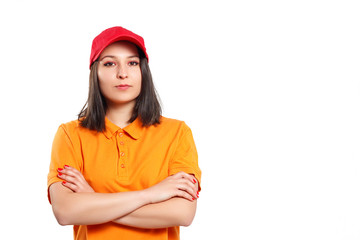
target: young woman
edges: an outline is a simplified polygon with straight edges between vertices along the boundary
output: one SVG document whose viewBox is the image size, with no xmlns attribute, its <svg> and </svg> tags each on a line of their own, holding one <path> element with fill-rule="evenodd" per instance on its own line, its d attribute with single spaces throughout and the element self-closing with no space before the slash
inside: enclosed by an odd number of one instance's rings
<svg viewBox="0 0 360 240">
<path fill-rule="evenodd" d="M 195 214 L 200 185 L 201 172 L 198 166 L 197 153 L 191 130 L 184 122 L 163 117 L 148 65 L 148 57 L 143 38 L 121 27 L 112 27 L 100 33 L 93 41 L 90 59 L 90 83 L 87 103 L 79 114 L 79 119 L 60 126 L 54 138 L 48 181 L 48 195 L 57 221 L 62 225 L 74 225 L 74 239 L 148 239 L 179 239 L 179 226 L 187 226 L 191 224 Z"/>
</svg>

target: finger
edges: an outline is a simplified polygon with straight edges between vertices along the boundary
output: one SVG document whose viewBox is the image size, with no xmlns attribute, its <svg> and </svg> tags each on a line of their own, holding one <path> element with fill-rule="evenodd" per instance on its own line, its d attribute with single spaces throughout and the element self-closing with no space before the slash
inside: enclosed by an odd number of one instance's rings
<svg viewBox="0 0 360 240">
<path fill-rule="evenodd" d="M 177 185 L 177 189 L 184 191 L 191 195 L 194 199 L 198 198 L 197 192 L 195 186 L 194 188 L 194 184 L 189 181 L 184 179 L 182 182 Z"/>
<path fill-rule="evenodd" d="M 68 166 L 66 167 L 60 171 L 59 172 L 68 176 L 70 176 L 78 180 L 78 181 L 82 181 L 83 180 L 83 176 L 82 175 L 79 171 L 74 168 Z"/>
<path fill-rule="evenodd" d="M 82 175 L 78 170 L 74 168 L 67 165 L 64 165 L 64 168 L 62 172 L 64 172 L 68 174 L 69 175 L 75 176 L 79 176 Z"/>
<path fill-rule="evenodd" d="M 196 185 L 192 182 L 192 178 L 187 178 L 189 177 L 184 178 L 180 178 L 178 177 L 185 176 L 188 174 L 182 175 L 184 174 L 180 174 L 174 177 L 178 179 L 172 179 L 172 180 L 177 188 L 181 188 L 179 187 L 182 186 L 182 189 L 189 192 L 189 193 L 194 195 L 197 196 L 197 185 Z M 188 186 L 186 187 L 186 189 L 184 185 Z M 190 189 L 192 190 L 187 190 Z M 179 185 L 180 184 L 182 185 Z"/>
<path fill-rule="evenodd" d="M 76 175 L 72 170 L 68 169 L 58 168 L 58 173 L 59 171 L 58 175 L 60 178 L 65 179 L 68 177 L 73 177 L 73 179 Z"/>
<path fill-rule="evenodd" d="M 178 179 L 183 178 L 187 179 L 193 183 L 194 184 L 198 183 L 197 182 L 196 178 L 192 175 L 184 172 L 182 171 L 179 172 L 173 175 L 174 177 L 174 178 Z"/>
<path fill-rule="evenodd" d="M 76 169 L 71 167 L 67 165 L 64 166 L 65 169 L 61 169 L 61 171 L 59 171 L 59 178 L 60 178 L 73 185 L 73 189 L 76 189 L 76 192 L 94 192 L 94 191 L 90 185 L 87 182 L 81 172 Z"/>
<path fill-rule="evenodd" d="M 193 183 L 194 184 L 198 183 L 197 182 L 196 178 L 192 175 L 184 172 L 182 172 L 182 174 L 183 178 L 187 179 Z"/>
<path fill-rule="evenodd" d="M 188 179 L 190 181 L 194 184 L 197 184 L 197 181 L 195 177 L 191 174 L 189 174 L 185 173 L 184 176 L 184 178 Z"/>
<path fill-rule="evenodd" d="M 176 174 L 172 175 L 174 178 L 179 179 L 181 178 L 185 178 L 187 173 L 186 173 L 182 171 L 178 172 Z"/>
<path fill-rule="evenodd" d="M 189 177 L 191 178 L 184 178 L 180 180 L 183 183 L 185 183 L 194 190 L 194 192 L 198 193 L 197 192 L 198 187 L 197 189 L 198 184 L 193 182 L 196 181 L 193 177 Z"/>
<path fill-rule="evenodd" d="M 198 179 L 193 175 L 195 174 L 190 174 L 190 175 L 193 179 L 195 190 L 197 193 L 197 197 L 199 197 L 199 184 Z"/>
<path fill-rule="evenodd" d="M 60 178 L 67 182 L 69 182 L 75 185 L 78 185 L 79 184 L 79 180 L 78 182 L 77 178 L 73 177 L 63 173 L 59 173 L 58 176 Z"/>
<path fill-rule="evenodd" d="M 64 169 L 66 169 L 71 170 L 75 172 L 79 172 L 77 169 L 72 167 L 68 165 L 64 165 Z"/>
<path fill-rule="evenodd" d="M 177 196 L 180 197 L 181 197 L 190 201 L 195 201 L 197 198 L 191 195 L 187 192 L 185 191 L 180 190 L 177 192 Z"/>
<path fill-rule="evenodd" d="M 76 192 L 78 188 L 77 186 L 69 182 L 65 181 L 64 182 L 63 180 L 62 185 L 68 188 L 74 192 Z"/>
</svg>

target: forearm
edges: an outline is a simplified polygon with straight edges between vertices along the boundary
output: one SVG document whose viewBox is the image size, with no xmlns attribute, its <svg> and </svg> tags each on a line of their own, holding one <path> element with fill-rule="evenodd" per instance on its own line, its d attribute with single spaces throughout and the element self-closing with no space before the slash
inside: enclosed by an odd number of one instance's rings
<svg viewBox="0 0 360 240">
<path fill-rule="evenodd" d="M 58 221 L 62 225 L 88 225 L 105 223 L 126 215 L 135 210 L 149 203 L 141 191 L 126 192 L 118 193 L 74 193 L 65 188 L 58 183 L 54 183 L 50 188 L 50 193 L 57 196 L 53 198 L 52 204 L 54 213 Z"/>
<path fill-rule="evenodd" d="M 134 211 L 123 217 L 114 220 L 114 222 L 120 224 L 134 227 L 143 228 L 148 228 L 152 229 L 157 228 L 163 228 L 175 226 L 189 226 L 194 218 L 196 210 L 196 201 L 191 202 L 185 199 L 176 197 L 160 203 L 146 205 Z"/>
<path fill-rule="evenodd" d="M 140 191 L 135 191 L 116 193 L 94 193 L 92 188 L 88 184 L 78 170 L 68 166 L 67 168 L 61 170 L 59 177 L 67 181 L 63 185 L 59 182 L 51 185 L 49 191 L 53 207 L 54 214 L 58 221 L 62 225 L 90 225 L 99 224 L 112 221 L 125 225 L 143 228 L 160 228 L 172 226 L 183 226 L 190 225 L 194 216 L 196 209 L 196 203 L 198 187 L 198 183 L 193 176 L 183 172 L 179 172 L 148 188 Z M 140 211 L 134 211 L 143 207 Z M 147 209 L 146 205 L 151 205 Z"/>
</svg>

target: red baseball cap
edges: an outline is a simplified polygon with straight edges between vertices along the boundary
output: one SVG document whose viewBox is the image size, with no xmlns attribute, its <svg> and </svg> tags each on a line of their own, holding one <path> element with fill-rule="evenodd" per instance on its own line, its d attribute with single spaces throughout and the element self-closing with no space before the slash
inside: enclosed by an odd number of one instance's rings
<svg viewBox="0 0 360 240">
<path fill-rule="evenodd" d="M 142 37 L 124 28 L 119 26 L 114 26 L 116 27 L 109 28 L 101 32 L 99 35 L 95 37 L 92 43 L 91 53 L 90 58 L 90 63 L 89 67 L 91 67 L 92 63 L 98 58 L 103 50 L 109 45 L 115 42 L 123 40 L 124 41 L 128 41 L 136 45 L 144 52 L 147 59 L 149 61 L 148 55 L 146 51 L 144 40 Z"/>
</svg>

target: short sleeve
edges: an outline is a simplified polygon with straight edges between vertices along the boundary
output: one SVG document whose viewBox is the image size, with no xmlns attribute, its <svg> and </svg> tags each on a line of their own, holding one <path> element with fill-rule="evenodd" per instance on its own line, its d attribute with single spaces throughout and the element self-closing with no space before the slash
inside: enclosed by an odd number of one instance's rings
<svg viewBox="0 0 360 240">
<path fill-rule="evenodd" d="M 49 189 L 50 185 L 56 182 L 60 182 L 64 180 L 57 177 L 58 173 L 57 168 L 64 168 L 64 165 L 68 165 L 73 167 L 79 170 L 81 169 L 81 160 L 75 150 L 74 144 L 69 135 L 66 129 L 65 125 L 61 125 L 58 130 L 54 138 L 52 147 L 51 156 L 51 160 L 47 179 L 48 197 L 50 204 L 51 202 L 49 193 Z"/>
<path fill-rule="evenodd" d="M 195 176 L 199 183 L 199 190 L 200 192 L 201 175 L 201 171 L 198 164 L 198 156 L 197 151 L 191 130 L 184 122 L 183 125 L 180 131 L 181 131 L 177 145 L 176 149 L 172 158 L 169 165 L 169 175 L 177 174 L 175 173 L 182 171 Z"/>
</svg>

